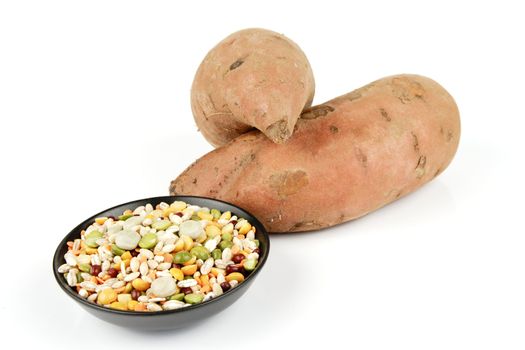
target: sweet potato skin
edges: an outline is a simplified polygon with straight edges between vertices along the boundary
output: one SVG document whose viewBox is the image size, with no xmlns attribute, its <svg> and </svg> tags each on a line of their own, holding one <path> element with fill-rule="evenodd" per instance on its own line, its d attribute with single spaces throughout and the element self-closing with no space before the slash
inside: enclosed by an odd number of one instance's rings
<svg viewBox="0 0 525 350">
<path fill-rule="evenodd" d="M 306 56 L 296 44 L 284 36 L 269 30 L 254 28 L 239 31 L 227 37 L 209 52 L 197 70 L 191 90 L 191 100 L 192 110 L 196 123 L 204 137 L 214 146 L 220 146 L 253 128 L 259 129 L 275 142 L 283 142 L 290 137 L 296 122 L 304 108 L 310 106 L 313 98 L 315 86 L 312 70 Z"/>
<path fill-rule="evenodd" d="M 307 231 L 327 227 L 360 217 L 413 191 L 437 176 L 449 165 L 457 149 L 460 136 L 459 112 L 453 98 L 438 84 L 430 79 L 415 75 L 398 75 L 379 80 L 343 96 L 306 110 L 297 124 L 293 135 L 285 145 L 275 144 L 259 132 L 250 132 L 237 138 L 225 146 L 214 150 L 198 160 L 170 184 L 171 194 L 186 194 L 208 196 L 231 202 L 248 210 L 260 220 L 270 232 L 284 232 Z"/>
</svg>

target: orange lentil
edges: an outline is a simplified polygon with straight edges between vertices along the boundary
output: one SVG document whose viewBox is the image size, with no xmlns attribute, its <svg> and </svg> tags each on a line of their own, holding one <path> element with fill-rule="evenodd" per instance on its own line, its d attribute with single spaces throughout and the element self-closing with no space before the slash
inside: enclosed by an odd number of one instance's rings
<svg viewBox="0 0 525 350">
<path fill-rule="evenodd" d="M 116 289 L 113 290 L 118 294 L 123 293 L 126 287 L 124 286 Z"/>
<path fill-rule="evenodd" d="M 164 262 L 171 263 L 173 262 L 173 258 L 172 254 L 166 253 L 162 256 L 164 256 Z"/>
<path fill-rule="evenodd" d="M 197 281 L 198 284 L 202 286 L 202 282 L 199 276 L 197 276 L 193 278 Z"/>
<path fill-rule="evenodd" d="M 143 303 L 139 302 L 139 303 L 135 305 L 134 311 L 146 311 L 147 309 L 146 305 Z"/>
<path fill-rule="evenodd" d="M 208 275 L 201 275 L 200 278 L 201 283 L 202 281 L 202 285 L 209 285 L 209 279 Z"/>
<path fill-rule="evenodd" d="M 220 273 L 225 274 L 224 271 L 222 271 L 217 268 L 213 267 L 211 270 L 211 274 L 215 277 L 217 277 Z"/>
</svg>

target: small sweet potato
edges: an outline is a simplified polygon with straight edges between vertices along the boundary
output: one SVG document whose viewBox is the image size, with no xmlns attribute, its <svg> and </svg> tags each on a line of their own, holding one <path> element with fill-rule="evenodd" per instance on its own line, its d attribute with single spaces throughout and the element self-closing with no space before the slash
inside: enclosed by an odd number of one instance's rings
<svg viewBox="0 0 525 350">
<path fill-rule="evenodd" d="M 265 29 L 246 29 L 230 35 L 211 50 L 206 56 L 196 72 L 191 92 L 191 102 L 194 118 L 203 136 L 214 146 L 220 146 L 251 129 L 256 128 L 263 132 L 273 141 L 281 143 L 289 138 L 303 109 L 310 106 L 314 95 L 314 79 L 310 65 L 305 55 L 297 45 L 283 35 Z"/>
<path fill-rule="evenodd" d="M 193 164 L 171 183 L 170 192 L 174 194 L 186 194 L 208 196 L 231 202 L 250 211 L 272 232 L 308 231 L 330 226 L 360 217 L 411 192 L 433 179 L 449 165 L 457 149 L 460 135 L 459 113 L 453 98 L 437 83 L 425 77 L 413 75 L 399 75 L 385 78 L 303 112 L 293 135 L 286 144 L 275 144 L 262 134 L 255 131 L 240 136 L 228 144 L 209 153 Z"/>
</svg>

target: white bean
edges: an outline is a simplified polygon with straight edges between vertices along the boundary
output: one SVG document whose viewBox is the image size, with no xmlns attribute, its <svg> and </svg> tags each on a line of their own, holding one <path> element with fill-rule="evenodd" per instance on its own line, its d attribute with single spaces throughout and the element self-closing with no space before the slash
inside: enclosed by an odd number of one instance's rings
<svg viewBox="0 0 525 350">
<path fill-rule="evenodd" d="M 144 276 L 148 274 L 149 270 L 149 267 L 147 262 L 142 262 L 140 265 L 139 270 L 141 274 L 142 275 Z"/>
<path fill-rule="evenodd" d="M 130 282 L 132 281 L 140 276 L 140 273 L 138 272 L 134 272 L 132 273 L 127 275 L 124 279 L 125 282 Z"/>
<path fill-rule="evenodd" d="M 64 255 L 64 257 L 66 262 L 69 266 L 73 267 L 77 265 L 77 261 L 74 255 L 70 252 L 69 252 Z"/>
<path fill-rule="evenodd" d="M 147 249 L 140 249 L 139 253 L 146 257 L 148 259 L 153 259 L 154 257 L 154 256 L 153 252 Z"/>
<path fill-rule="evenodd" d="M 230 261 L 232 257 L 232 253 L 230 248 L 225 248 L 222 253 L 222 261 L 226 262 Z"/>
<path fill-rule="evenodd" d="M 67 264 L 65 264 L 61 265 L 58 269 L 59 274 L 60 273 L 64 273 L 68 272 L 71 268 L 71 266 Z"/>
<path fill-rule="evenodd" d="M 73 268 L 71 271 L 70 269 L 67 275 L 67 279 L 66 277 L 67 282 L 70 287 L 75 287 L 77 283 L 76 271 Z"/>
<path fill-rule="evenodd" d="M 211 270 L 214 265 L 214 259 L 211 257 L 204 262 L 200 269 L 200 271 L 202 275 L 206 275 L 211 272 Z"/>
<path fill-rule="evenodd" d="M 172 264 L 173 263 L 164 262 L 162 263 L 161 263 L 157 266 L 157 270 L 160 271 L 166 270 L 170 268 Z"/>
<path fill-rule="evenodd" d="M 153 260 L 149 260 L 148 259 L 147 264 L 149 267 L 149 268 L 153 270 L 156 269 L 159 264 L 157 261 Z"/>
<path fill-rule="evenodd" d="M 135 272 L 139 271 L 140 264 L 140 260 L 136 257 L 133 257 L 130 261 L 130 265 L 131 271 Z"/>
<path fill-rule="evenodd" d="M 147 306 L 148 311 L 152 311 L 154 312 L 158 311 L 162 311 L 162 307 L 157 304 L 153 303 L 148 303 Z"/>
<path fill-rule="evenodd" d="M 196 280 L 194 279 L 184 279 L 186 280 L 179 281 L 177 284 L 177 286 L 181 288 L 188 287 L 196 286 L 198 284 Z"/>
<path fill-rule="evenodd" d="M 163 309 L 166 310 L 172 310 L 184 307 L 185 305 L 185 303 L 181 301 L 175 300 L 168 300 L 170 301 L 166 301 L 162 306 Z"/>
</svg>

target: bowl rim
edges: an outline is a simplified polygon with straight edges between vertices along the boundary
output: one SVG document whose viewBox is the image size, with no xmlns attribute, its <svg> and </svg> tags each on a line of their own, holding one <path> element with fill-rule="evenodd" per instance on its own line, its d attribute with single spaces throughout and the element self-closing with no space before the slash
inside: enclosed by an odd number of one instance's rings
<svg viewBox="0 0 525 350">
<path fill-rule="evenodd" d="M 270 245 L 269 235 L 263 224 L 252 214 L 244 209 L 231 203 L 210 197 L 186 195 L 176 195 L 174 196 L 158 196 L 134 200 L 113 206 L 97 213 L 84 220 L 74 228 L 61 240 L 56 249 L 54 254 L 52 263 L 55 280 L 66 294 L 81 304 L 96 310 L 120 315 L 146 317 L 186 312 L 205 307 L 211 303 L 220 301 L 220 300 L 232 295 L 241 290 L 241 285 L 254 280 L 256 276 L 264 266 L 269 255 Z M 70 240 L 69 236 L 74 232 L 82 230 L 84 226 L 106 212 L 122 206 L 131 205 L 137 202 L 146 201 L 160 201 L 159 202 L 182 200 L 193 206 L 190 199 L 203 199 L 221 203 L 245 213 L 252 218 L 248 220 L 257 226 L 257 231 L 264 236 L 267 242 L 267 246 L 260 257 L 256 267 L 245 279 L 238 287 L 234 287 L 220 295 L 203 302 L 180 308 L 171 310 L 153 311 L 143 311 L 119 310 L 106 307 L 100 305 L 82 298 L 69 286 L 64 278 L 58 271 L 58 267 L 62 265 L 63 257 L 60 253 L 61 248 Z"/>
</svg>

